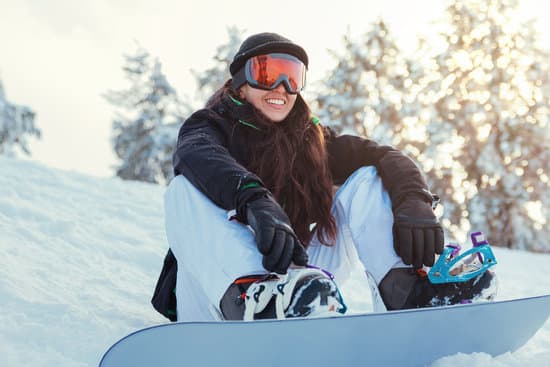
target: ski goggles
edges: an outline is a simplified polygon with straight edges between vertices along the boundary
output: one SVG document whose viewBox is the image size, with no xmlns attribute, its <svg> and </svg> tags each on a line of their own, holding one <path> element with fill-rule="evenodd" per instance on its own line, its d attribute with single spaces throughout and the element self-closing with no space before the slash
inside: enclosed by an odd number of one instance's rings
<svg viewBox="0 0 550 367">
<path fill-rule="evenodd" d="M 254 56 L 247 60 L 243 68 L 238 71 L 233 78 L 233 88 L 237 89 L 244 84 L 247 83 L 254 88 L 266 90 L 272 90 L 278 87 L 282 82 L 289 94 L 297 94 L 305 88 L 307 70 L 304 64 L 297 58 L 291 55 L 280 53 L 271 53 L 269 54 Z"/>
</svg>

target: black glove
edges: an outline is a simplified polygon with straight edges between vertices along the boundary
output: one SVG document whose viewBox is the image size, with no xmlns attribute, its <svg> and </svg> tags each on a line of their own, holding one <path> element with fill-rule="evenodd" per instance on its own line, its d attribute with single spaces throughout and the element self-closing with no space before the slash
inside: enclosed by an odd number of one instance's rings
<svg viewBox="0 0 550 367">
<path fill-rule="evenodd" d="M 246 205 L 246 220 L 255 232 L 255 239 L 260 253 L 263 254 L 263 267 L 269 271 L 285 274 L 291 262 L 296 265 L 307 266 L 308 257 L 307 252 L 298 239 L 290 225 L 290 222 L 286 214 L 277 202 L 268 194 L 248 202 Z"/>
<path fill-rule="evenodd" d="M 416 268 L 420 268 L 424 265 L 429 266 L 433 266 L 436 253 L 441 254 L 443 250 L 444 242 L 444 235 L 443 230 L 432 208 L 432 203 L 427 201 L 425 197 L 413 195 L 407 198 L 394 209 L 394 220 L 393 231 L 395 252 L 402 258 L 404 263 L 408 265 L 412 264 Z"/>
</svg>

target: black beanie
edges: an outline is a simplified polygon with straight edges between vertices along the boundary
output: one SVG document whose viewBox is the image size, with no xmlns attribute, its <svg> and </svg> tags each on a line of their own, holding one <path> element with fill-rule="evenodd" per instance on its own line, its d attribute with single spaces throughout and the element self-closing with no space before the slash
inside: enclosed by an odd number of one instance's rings
<svg viewBox="0 0 550 367">
<path fill-rule="evenodd" d="M 308 68 L 308 56 L 304 49 L 286 38 L 275 33 L 259 33 L 249 37 L 242 43 L 231 64 L 230 65 L 230 73 L 233 76 L 242 68 L 250 57 L 270 53 L 282 53 L 289 54 L 296 57 Z"/>
</svg>

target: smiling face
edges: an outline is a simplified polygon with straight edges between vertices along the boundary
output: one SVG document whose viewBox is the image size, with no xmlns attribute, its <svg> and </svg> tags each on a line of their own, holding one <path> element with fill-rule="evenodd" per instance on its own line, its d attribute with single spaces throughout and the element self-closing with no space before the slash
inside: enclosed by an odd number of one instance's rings
<svg viewBox="0 0 550 367">
<path fill-rule="evenodd" d="M 254 88 L 247 84 L 243 85 L 239 90 L 240 97 L 246 100 L 259 110 L 270 119 L 275 122 L 281 122 L 286 118 L 292 109 L 297 98 L 297 94 L 288 94 L 282 82 L 278 87 L 273 90 L 264 90 Z"/>
</svg>

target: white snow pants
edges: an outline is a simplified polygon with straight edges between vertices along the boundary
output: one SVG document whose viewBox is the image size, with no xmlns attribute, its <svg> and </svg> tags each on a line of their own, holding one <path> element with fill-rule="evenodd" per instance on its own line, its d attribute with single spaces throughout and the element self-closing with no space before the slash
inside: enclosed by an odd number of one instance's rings
<svg viewBox="0 0 550 367">
<path fill-rule="evenodd" d="M 178 262 L 177 283 L 176 288 L 178 321 L 201 321 L 221 319 L 218 307 L 221 298 L 230 284 L 240 276 L 267 272 L 262 266 L 262 256 L 257 248 L 252 230 L 238 221 L 228 219 L 228 212 L 213 203 L 182 175 L 175 177 L 169 185 L 165 194 L 165 211 L 166 231 L 168 242 Z M 315 235 L 308 248 L 309 263 L 327 270 L 334 274 L 336 282 L 341 284 L 348 278 L 350 271 L 361 263 L 378 285 L 389 270 L 394 267 L 406 267 L 394 250 L 392 230 L 393 218 L 390 200 L 374 167 L 363 167 L 355 172 L 339 189 L 335 195 L 332 210 L 338 229 L 335 246 L 322 246 Z"/>
</svg>

